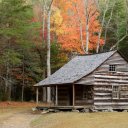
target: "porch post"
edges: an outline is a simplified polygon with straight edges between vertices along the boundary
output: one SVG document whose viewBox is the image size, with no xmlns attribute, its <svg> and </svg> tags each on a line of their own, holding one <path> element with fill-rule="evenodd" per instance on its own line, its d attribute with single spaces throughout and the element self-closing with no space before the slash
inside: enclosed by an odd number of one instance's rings
<svg viewBox="0 0 128 128">
<path fill-rule="evenodd" d="M 73 83 L 73 103 L 72 103 L 74 107 L 75 105 L 75 85 Z"/>
<path fill-rule="evenodd" d="M 39 94 L 38 87 L 36 89 L 36 103 L 38 104 L 39 99 L 38 98 Z"/>
<path fill-rule="evenodd" d="M 58 86 L 56 84 L 56 107 L 58 104 Z"/>
</svg>

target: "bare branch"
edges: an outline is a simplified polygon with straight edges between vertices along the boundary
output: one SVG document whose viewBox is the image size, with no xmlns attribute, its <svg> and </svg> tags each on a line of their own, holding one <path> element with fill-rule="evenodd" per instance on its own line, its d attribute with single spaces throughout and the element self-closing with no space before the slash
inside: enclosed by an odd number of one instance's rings
<svg viewBox="0 0 128 128">
<path fill-rule="evenodd" d="M 126 31 L 126 35 L 125 35 L 114 45 L 110 48 L 110 51 L 116 49 L 114 48 L 118 47 L 119 43 L 125 39 L 128 35 Z"/>
<path fill-rule="evenodd" d="M 102 34 L 102 30 L 104 25 L 106 13 L 107 13 L 108 9 L 109 0 L 106 0 L 105 3 L 106 4 L 105 8 L 102 19 L 101 26 L 100 30 L 99 31 L 97 44 L 96 53 L 100 52 L 99 51 L 100 43 L 100 39 Z"/>
<path fill-rule="evenodd" d="M 116 2 L 114 0 L 114 3 L 112 7 L 109 19 L 105 28 L 105 39 L 104 46 L 106 44 L 106 40 L 107 36 L 108 27 L 112 18 L 113 14 L 114 7 Z"/>
<path fill-rule="evenodd" d="M 82 32 L 83 30 L 82 23 L 79 15 L 79 11 L 77 7 L 78 7 L 75 3 L 75 7 L 77 14 L 79 23 L 80 31 L 80 35 L 81 47 L 84 53 L 86 53 L 85 50 L 83 39 L 83 32 Z"/>
<path fill-rule="evenodd" d="M 2 76 L 0 76 L 0 78 L 4 80 L 4 81 L 8 81 L 10 83 L 14 83 L 10 80 L 9 80 Z"/>
</svg>

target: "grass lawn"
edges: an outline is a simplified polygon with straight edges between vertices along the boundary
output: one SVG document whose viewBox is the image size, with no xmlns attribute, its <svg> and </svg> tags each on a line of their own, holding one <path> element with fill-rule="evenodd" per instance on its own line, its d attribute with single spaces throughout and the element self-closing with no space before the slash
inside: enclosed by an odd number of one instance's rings
<svg viewBox="0 0 128 128">
<path fill-rule="evenodd" d="M 37 119 L 31 122 L 31 127 L 34 128 L 128 128 L 128 113 L 126 112 L 120 112 L 100 113 L 82 113 L 64 112 L 66 113 L 61 113 L 45 114 L 40 117 Z"/>
<path fill-rule="evenodd" d="M 8 128 L 13 126 L 13 128 L 56 128 L 128 128 L 128 112 L 106 112 L 90 113 L 86 113 L 68 112 L 50 113 L 46 114 L 32 113 L 31 108 L 37 105 L 33 103 L 27 103 L 13 102 L 15 103 L 3 102 L 5 103 L 0 103 L 0 128 L 1 128 L 2 124 L 3 126 L 2 128 L 6 127 Z"/>
</svg>

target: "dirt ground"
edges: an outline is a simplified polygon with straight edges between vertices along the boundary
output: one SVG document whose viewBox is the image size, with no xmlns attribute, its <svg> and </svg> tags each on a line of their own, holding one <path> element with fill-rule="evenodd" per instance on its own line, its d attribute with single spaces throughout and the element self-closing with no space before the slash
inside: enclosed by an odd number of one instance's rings
<svg viewBox="0 0 128 128">
<path fill-rule="evenodd" d="M 9 105 L 4 103 L 2 107 L 0 104 L 0 128 L 128 128 L 128 112 L 107 112 L 89 113 L 85 113 L 71 112 L 67 112 L 51 113 L 45 114 L 33 113 L 31 109 L 31 108 L 35 106 L 35 104 L 31 104 L 23 103 L 17 105 L 17 102 L 14 106 L 14 103 L 12 104 L 9 103 Z"/>
<path fill-rule="evenodd" d="M 37 106 L 33 103 L 27 103 L 23 102 L 25 103 L 17 102 L 1 102 L 0 105 L 0 128 L 30 128 L 30 123 L 34 120 L 38 118 L 39 118 L 40 115 L 38 114 L 33 114 L 31 108 Z"/>
<path fill-rule="evenodd" d="M 0 124 L 0 128 L 30 128 L 30 123 L 34 120 L 40 116 L 38 115 L 34 115 L 27 112 L 23 112 L 19 113 L 15 113 L 1 122 Z"/>
</svg>

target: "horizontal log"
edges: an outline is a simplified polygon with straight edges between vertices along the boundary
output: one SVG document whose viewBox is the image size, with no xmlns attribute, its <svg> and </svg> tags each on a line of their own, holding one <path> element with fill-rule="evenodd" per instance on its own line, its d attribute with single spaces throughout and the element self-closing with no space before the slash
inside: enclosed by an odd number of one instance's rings
<svg viewBox="0 0 128 128">
<path fill-rule="evenodd" d="M 96 69 L 95 73 L 96 72 L 106 72 L 106 73 L 110 70 L 107 68 L 98 67 L 100 68 Z"/>
<path fill-rule="evenodd" d="M 104 75 L 94 75 L 95 79 L 99 78 L 102 79 L 110 79 L 123 80 L 128 80 L 128 76 L 116 76 Z"/>
<path fill-rule="evenodd" d="M 119 99 L 128 99 L 128 97 L 126 98 L 119 97 L 121 98 Z"/>
<path fill-rule="evenodd" d="M 95 97 L 94 95 L 94 101 L 100 100 L 104 100 L 113 99 L 110 97 Z"/>
<path fill-rule="evenodd" d="M 128 102 L 117 102 L 119 103 L 115 102 L 116 103 L 112 102 L 94 102 L 94 105 L 102 105 L 100 106 L 107 105 L 128 105 Z"/>
<path fill-rule="evenodd" d="M 94 79 L 90 80 L 85 80 L 87 81 L 83 80 L 82 80 L 78 82 L 74 84 L 77 84 L 88 85 L 92 85 L 94 83 Z"/>
<path fill-rule="evenodd" d="M 128 72 L 126 71 L 127 72 L 122 71 L 118 71 L 115 73 L 111 75 L 115 76 L 128 76 Z M 96 74 L 101 75 L 110 75 L 109 73 L 111 72 L 105 71 L 97 71 L 96 69 L 95 74 L 98 75 Z"/>
<path fill-rule="evenodd" d="M 108 85 L 103 85 L 105 86 L 101 85 L 97 86 L 98 85 L 92 87 L 97 88 L 112 88 L 112 86 Z"/>
<path fill-rule="evenodd" d="M 116 85 L 114 86 L 118 85 L 116 86 L 120 85 L 119 86 L 127 85 L 127 83 L 123 84 L 125 83 L 118 83 L 110 82 L 112 83 L 107 83 L 103 82 L 105 83 L 101 82 L 95 82 L 94 85 L 97 86 L 102 86 L 100 85 L 105 86 L 109 86 Z"/>
<path fill-rule="evenodd" d="M 126 66 L 122 67 L 118 67 L 117 66 L 116 71 L 123 71 L 128 72 L 128 67 L 124 67 Z"/>
<path fill-rule="evenodd" d="M 90 80 L 94 79 L 94 76 L 92 75 L 88 77 L 84 77 L 80 80 Z"/>
<path fill-rule="evenodd" d="M 95 86 L 94 91 L 107 91 L 105 92 L 110 91 L 112 91 L 112 88 L 104 88 L 102 87 L 103 88 L 99 87 L 96 88 Z"/>
<path fill-rule="evenodd" d="M 99 78 L 95 79 L 95 82 L 99 82 L 108 83 L 123 83 L 121 84 L 125 83 L 123 84 L 128 84 L 128 80 L 120 80 L 116 79 L 118 80 L 108 79 L 97 79 Z"/>
<path fill-rule="evenodd" d="M 111 58 L 106 61 L 108 62 L 112 62 L 115 61 L 113 62 L 122 61 L 126 61 L 124 59 L 120 57 L 115 57 L 117 58 Z"/>
<path fill-rule="evenodd" d="M 99 106 L 95 105 L 95 109 L 99 110 L 108 109 L 122 109 L 120 110 L 124 109 L 128 109 L 128 105 L 117 105 L 109 106 L 111 105 L 107 106 L 103 106 L 99 105 L 101 106 L 97 105 Z"/>
<path fill-rule="evenodd" d="M 103 95 L 105 96 L 101 95 L 94 95 L 94 99 L 95 97 L 98 98 L 111 98 L 112 97 L 112 93 L 111 95 Z"/>
<path fill-rule="evenodd" d="M 95 98 L 94 103 L 111 103 L 112 101 L 111 97 L 110 99 L 96 99 Z"/>
<path fill-rule="evenodd" d="M 128 91 L 120 91 L 120 94 L 123 95 L 128 95 Z"/>
<path fill-rule="evenodd" d="M 109 64 L 107 65 L 122 65 L 122 64 L 126 65 L 128 63 L 126 61 L 122 60 L 108 60 L 105 64 L 105 65 Z"/>
<path fill-rule="evenodd" d="M 94 93 L 94 95 L 102 96 L 111 95 L 111 93 Z"/>
<path fill-rule="evenodd" d="M 95 75 L 108 75 L 108 72 L 95 72 Z"/>
<path fill-rule="evenodd" d="M 105 64 L 114 65 L 126 65 L 128 63 L 124 61 L 125 62 L 109 62 Z"/>
<path fill-rule="evenodd" d="M 95 104 L 96 102 L 101 103 L 103 102 L 108 103 L 117 103 L 118 104 L 119 103 L 123 103 L 127 102 L 128 104 L 128 98 L 124 99 L 125 98 L 119 99 L 114 99 L 111 97 L 108 98 L 110 99 L 104 99 L 102 98 L 98 99 L 94 99 Z"/>
</svg>

